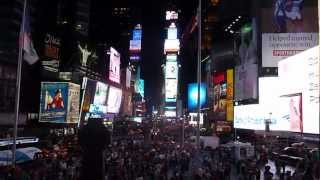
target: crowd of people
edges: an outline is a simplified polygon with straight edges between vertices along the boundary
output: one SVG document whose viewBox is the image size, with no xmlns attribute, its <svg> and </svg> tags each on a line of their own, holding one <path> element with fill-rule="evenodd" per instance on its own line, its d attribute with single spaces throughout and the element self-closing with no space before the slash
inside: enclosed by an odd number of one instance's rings
<svg viewBox="0 0 320 180">
<path fill-rule="evenodd" d="M 113 138 L 112 142 L 106 146 L 103 146 L 102 161 L 103 162 L 102 173 L 106 180 L 209 180 L 303 180 L 319 180 L 320 172 L 320 165 L 319 161 L 308 159 L 303 162 L 298 164 L 291 172 L 285 169 L 285 164 L 279 165 L 277 159 L 272 159 L 275 167 L 271 167 L 270 162 L 269 151 L 264 148 L 255 148 L 255 152 L 253 156 L 238 160 L 235 156 L 234 149 L 223 146 L 213 149 L 203 147 L 201 150 L 196 150 L 194 146 L 187 142 L 183 144 L 173 141 L 173 139 L 160 137 L 148 142 L 143 139 L 135 139 L 132 135 L 120 138 Z M 62 137 L 49 137 L 52 141 L 47 148 L 41 148 L 42 152 L 36 154 L 34 160 L 21 164 L 17 164 L 15 170 L 9 166 L 4 167 L 0 167 L 0 180 L 83 180 L 84 147 L 81 141 L 81 136 L 75 135 Z M 84 145 L 92 147 L 91 141 Z M 96 154 L 92 154 L 89 156 L 96 156 Z M 85 132 L 84 136 L 89 137 Z"/>
</svg>

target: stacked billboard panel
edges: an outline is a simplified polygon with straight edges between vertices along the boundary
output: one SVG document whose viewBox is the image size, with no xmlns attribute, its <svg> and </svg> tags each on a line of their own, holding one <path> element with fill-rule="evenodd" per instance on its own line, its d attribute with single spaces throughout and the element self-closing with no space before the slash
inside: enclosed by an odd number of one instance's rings
<svg viewBox="0 0 320 180">
<path fill-rule="evenodd" d="M 178 74 L 179 68 L 177 60 L 177 56 L 179 52 L 180 46 L 180 42 L 178 38 L 177 37 L 177 28 L 174 22 L 178 19 L 178 13 L 174 11 L 167 11 L 166 14 L 166 20 L 170 23 L 171 23 L 167 30 L 167 39 L 165 39 L 164 48 L 164 54 L 166 55 L 165 72 L 165 101 L 166 107 L 165 116 L 168 117 L 176 117 L 176 106 L 178 91 Z"/>
</svg>

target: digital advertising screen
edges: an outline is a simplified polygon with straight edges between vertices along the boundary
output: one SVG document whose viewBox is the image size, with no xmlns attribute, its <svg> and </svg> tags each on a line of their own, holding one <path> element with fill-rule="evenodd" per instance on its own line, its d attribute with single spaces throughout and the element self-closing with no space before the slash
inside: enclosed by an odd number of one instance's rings
<svg viewBox="0 0 320 180">
<path fill-rule="evenodd" d="M 317 0 L 297 0 L 293 1 L 275 0 L 268 0 L 270 1 L 261 0 L 261 20 L 262 42 L 262 67 L 277 67 L 279 61 L 318 45 L 318 4 Z"/>
<path fill-rule="evenodd" d="M 135 92 L 140 94 L 143 98 L 144 96 L 144 80 L 142 79 L 137 79 L 135 83 Z"/>
<path fill-rule="evenodd" d="M 259 79 L 259 104 L 242 105 L 234 107 L 234 127 L 244 129 L 265 130 L 266 126 L 266 121 L 270 121 L 270 130 L 279 131 L 303 132 L 303 120 L 302 116 L 301 95 L 297 94 L 293 96 L 282 97 L 280 93 L 281 87 L 279 77 L 264 77 Z"/>
<path fill-rule="evenodd" d="M 130 40 L 129 49 L 131 52 L 140 52 L 141 50 L 141 40 Z"/>
<path fill-rule="evenodd" d="M 169 27 L 168 30 L 167 35 L 167 39 L 177 39 L 177 28 L 175 27 Z"/>
<path fill-rule="evenodd" d="M 128 66 L 126 69 L 126 88 L 130 88 L 131 84 L 131 71 Z"/>
<path fill-rule="evenodd" d="M 109 80 L 117 83 L 120 83 L 120 55 L 115 49 L 111 47 L 110 50 L 110 56 L 109 73 Z"/>
<path fill-rule="evenodd" d="M 177 79 L 165 79 L 165 101 L 168 102 L 176 102 L 177 94 L 177 83 L 178 83 Z"/>
<path fill-rule="evenodd" d="M 106 105 L 107 97 L 107 95 L 108 85 L 101 82 L 97 82 L 96 85 L 96 89 L 95 91 L 93 104 L 98 105 Z"/>
<path fill-rule="evenodd" d="M 132 40 L 141 40 L 142 38 L 142 30 L 140 29 L 134 29 L 132 35 Z"/>
<path fill-rule="evenodd" d="M 236 53 L 238 56 L 234 72 L 234 101 L 254 100 L 258 99 L 258 56 L 257 43 L 258 39 L 257 24 L 257 18 L 252 18 L 251 22 L 246 24 L 241 27 L 240 33 L 236 40 Z"/>
<path fill-rule="evenodd" d="M 190 83 L 192 84 L 188 84 L 188 109 L 191 111 L 193 111 L 197 109 L 198 101 L 198 84 L 196 83 Z M 206 85 L 205 83 L 201 83 L 200 88 L 200 104 L 201 108 L 205 105 L 206 101 Z"/>
<path fill-rule="evenodd" d="M 277 66 L 279 66 L 278 71 L 280 82 L 280 96 L 294 96 L 297 94 L 301 94 L 302 102 L 302 123 L 303 132 L 313 134 L 319 134 L 319 111 L 320 107 L 319 100 L 320 92 L 319 88 L 320 80 L 319 74 L 320 70 L 319 55 L 319 46 L 306 50 L 296 55 L 280 61 Z M 299 109 L 297 103 L 299 97 L 296 97 L 297 99 L 293 100 L 295 103 L 291 103 L 297 107 L 294 109 Z"/>
<path fill-rule="evenodd" d="M 111 86 L 110 85 L 109 90 L 107 104 L 107 111 L 110 113 L 119 113 L 120 107 L 121 107 L 122 95 L 122 90 Z"/>
<path fill-rule="evenodd" d="M 179 51 L 180 49 L 180 41 L 177 39 L 167 39 L 165 40 L 164 51 L 166 53 L 175 53 Z"/>
<path fill-rule="evenodd" d="M 177 61 L 177 55 L 175 54 L 169 54 L 166 56 L 166 60 L 169 61 Z"/>
<path fill-rule="evenodd" d="M 177 79 L 178 77 L 178 66 L 177 62 L 172 61 L 168 61 L 166 62 L 165 73 L 165 78 L 170 78 Z"/>
</svg>

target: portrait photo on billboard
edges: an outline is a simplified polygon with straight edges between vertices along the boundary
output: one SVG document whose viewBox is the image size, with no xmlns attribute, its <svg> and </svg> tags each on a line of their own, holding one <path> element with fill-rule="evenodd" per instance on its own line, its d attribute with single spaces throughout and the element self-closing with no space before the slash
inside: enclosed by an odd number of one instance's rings
<svg viewBox="0 0 320 180">
<path fill-rule="evenodd" d="M 68 83 L 60 83 L 42 82 L 41 84 L 41 88 L 40 109 L 40 122 L 45 122 L 64 123 L 66 120 L 67 113 L 68 99 Z"/>
</svg>

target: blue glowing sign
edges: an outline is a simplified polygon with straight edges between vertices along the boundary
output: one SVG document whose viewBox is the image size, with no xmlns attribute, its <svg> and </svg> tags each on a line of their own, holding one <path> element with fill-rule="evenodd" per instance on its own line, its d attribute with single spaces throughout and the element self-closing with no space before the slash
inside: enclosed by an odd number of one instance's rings
<svg viewBox="0 0 320 180">
<path fill-rule="evenodd" d="M 198 84 L 196 83 L 192 83 L 188 85 L 188 109 L 191 111 L 196 109 L 197 108 L 198 94 Z M 206 101 L 206 85 L 205 83 L 201 83 L 200 88 L 200 105 L 201 107 L 205 105 Z"/>
<path fill-rule="evenodd" d="M 142 30 L 140 29 L 134 29 L 132 35 L 132 40 L 141 40 L 142 36 Z"/>
</svg>

